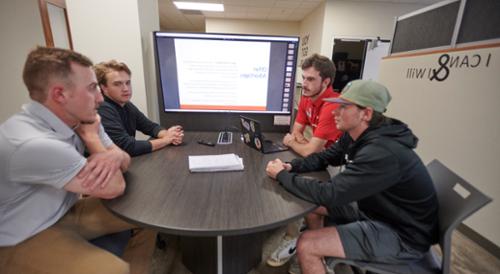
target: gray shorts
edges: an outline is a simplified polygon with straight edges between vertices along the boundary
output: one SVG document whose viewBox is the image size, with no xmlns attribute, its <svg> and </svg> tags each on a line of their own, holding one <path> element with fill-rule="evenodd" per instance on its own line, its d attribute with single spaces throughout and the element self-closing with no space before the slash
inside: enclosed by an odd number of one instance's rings
<svg viewBox="0 0 500 274">
<path fill-rule="evenodd" d="M 390 226 L 378 221 L 371 220 L 353 205 L 349 205 L 327 210 L 329 214 L 326 226 L 336 226 L 338 232 L 345 252 L 346 258 L 356 260 L 368 261 L 386 263 L 406 263 L 420 260 L 425 254 L 414 249 L 400 239 L 398 234 Z"/>
</svg>

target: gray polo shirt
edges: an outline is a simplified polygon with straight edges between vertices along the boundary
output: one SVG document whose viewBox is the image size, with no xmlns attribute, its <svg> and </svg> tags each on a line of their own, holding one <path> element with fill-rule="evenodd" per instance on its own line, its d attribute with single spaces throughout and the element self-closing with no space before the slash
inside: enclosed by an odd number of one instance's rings
<svg viewBox="0 0 500 274">
<path fill-rule="evenodd" d="M 9 246 L 14 245 L 34 235 L 52 225 L 60 219 L 77 200 L 77 194 L 66 191 L 62 188 L 86 165 L 86 159 L 83 155 L 84 146 L 81 140 L 70 127 L 65 124 L 47 108 L 38 102 L 33 101 L 23 106 L 23 111 L 13 116 L 0 126 L 0 246 Z M 101 126 L 100 135 L 103 144 L 107 147 L 113 144 Z"/>
</svg>

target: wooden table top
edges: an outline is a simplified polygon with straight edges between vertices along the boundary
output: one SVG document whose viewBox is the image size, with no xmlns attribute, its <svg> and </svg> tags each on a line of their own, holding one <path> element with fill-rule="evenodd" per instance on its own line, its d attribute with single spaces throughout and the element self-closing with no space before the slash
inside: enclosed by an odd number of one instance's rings
<svg viewBox="0 0 500 274">
<path fill-rule="evenodd" d="M 245 145 L 240 139 L 240 133 L 233 133 L 233 143 L 228 145 L 218 145 L 211 147 L 198 144 L 197 140 L 203 139 L 216 142 L 217 132 L 186 132 L 184 138 L 185 144 L 178 146 L 171 146 L 155 152 L 133 158 L 129 171 L 124 175 L 127 182 L 125 194 L 115 199 L 105 201 L 105 205 L 113 212 L 124 219 L 142 226 L 155 228 L 170 234 L 193 236 L 239 235 L 268 230 L 285 224 L 306 214 L 317 207 L 313 204 L 302 200 L 290 194 L 264 173 L 268 161 L 278 158 L 288 162 L 298 156 L 290 151 L 270 154 L 263 154 Z M 244 171 L 201 173 L 190 173 L 188 166 L 188 155 L 207 155 L 233 153 L 243 157 Z M 265 134 L 268 139 L 280 140 L 283 135 L 275 133 Z M 328 175 L 327 171 L 308 175 L 326 179 Z"/>
</svg>

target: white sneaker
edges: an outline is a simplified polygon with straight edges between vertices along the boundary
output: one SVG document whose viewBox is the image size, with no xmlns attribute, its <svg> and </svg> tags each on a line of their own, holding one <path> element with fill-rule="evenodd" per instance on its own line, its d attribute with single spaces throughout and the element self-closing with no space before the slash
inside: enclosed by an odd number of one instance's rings
<svg viewBox="0 0 500 274">
<path fill-rule="evenodd" d="M 296 253 L 296 246 L 297 238 L 291 238 L 291 239 L 286 236 L 284 237 L 283 237 L 279 246 L 278 247 L 270 256 L 266 261 L 269 266 L 278 267 L 283 265 L 288 262 L 291 257 Z"/>
</svg>

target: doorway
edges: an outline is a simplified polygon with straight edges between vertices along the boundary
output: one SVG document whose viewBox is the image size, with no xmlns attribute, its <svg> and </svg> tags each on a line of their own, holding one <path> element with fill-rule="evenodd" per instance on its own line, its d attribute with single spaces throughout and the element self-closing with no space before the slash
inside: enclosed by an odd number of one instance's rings
<svg viewBox="0 0 500 274">
<path fill-rule="evenodd" d="M 361 78 L 362 67 L 366 45 L 366 40 L 342 39 L 334 39 L 334 44 L 332 56 L 332 60 L 335 64 L 337 71 L 333 86 L 335 91 L 341 91 L 346 84 L 352 80 L 359 79 Z"/>
<path fill-rule="evenodd" d="M 375 39 L 334 39 L 334 45 L 332 55 L 332 61 L 335 63 L 337 70 L 333 86 L 335 91 L 340 92 L 348 82 L 358 79 L 370 79 L 377 80 L 378 76 L 378 70 L 381 59 L 389 54 L 390 41 L 377 38 Z"/>
</svg>

